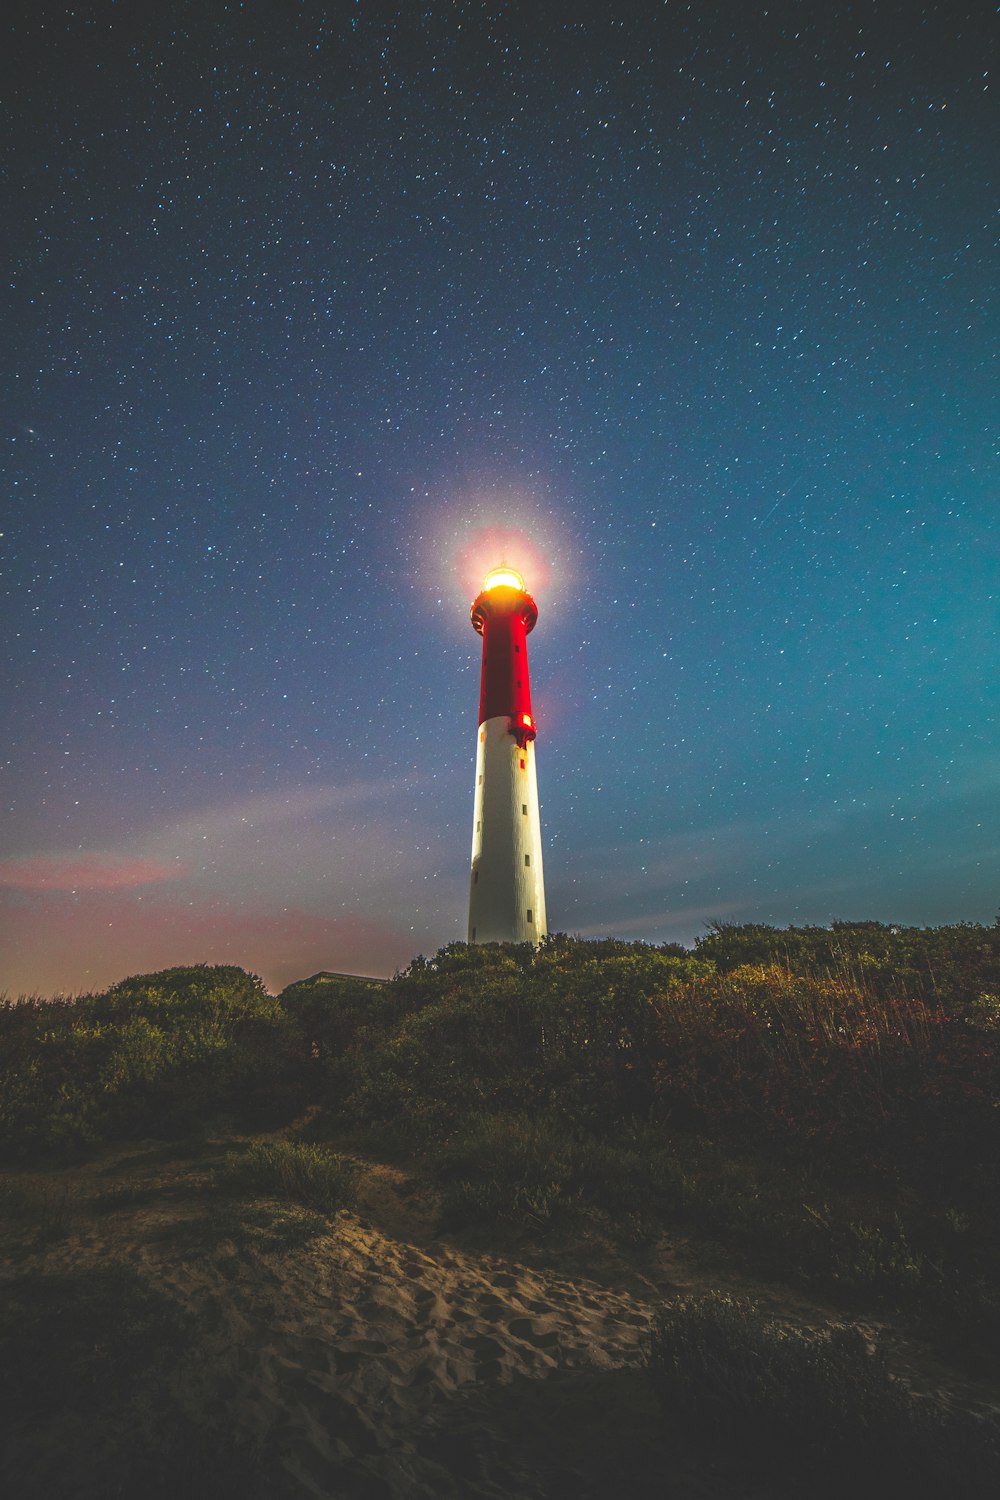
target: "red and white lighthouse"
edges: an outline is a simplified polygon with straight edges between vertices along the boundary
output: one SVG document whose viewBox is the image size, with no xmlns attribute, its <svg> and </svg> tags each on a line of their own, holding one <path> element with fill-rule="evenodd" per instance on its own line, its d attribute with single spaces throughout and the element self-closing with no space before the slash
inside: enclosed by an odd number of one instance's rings
<svg viewBox="0 0 1000 1500">
<path fill-rule="evenodd" d="M 489 573 L 470 613 L 474 629 L 483 636 L 483 648 L 470 883 L 469 942 L 539 942 L 547 934 L 539 811 L 535 761 L 536 729 L 532 712 L 526 638 L 535 625 L 538 611 L 519 574 L 504 565 Z"/>
</svg>

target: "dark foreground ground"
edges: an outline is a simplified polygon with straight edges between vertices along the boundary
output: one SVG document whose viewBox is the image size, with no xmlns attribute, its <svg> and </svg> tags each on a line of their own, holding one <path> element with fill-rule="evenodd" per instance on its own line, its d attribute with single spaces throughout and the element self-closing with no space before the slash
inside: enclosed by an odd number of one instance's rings
<svg viewBox="0 0 1000 1500">
<path fill-rule="evenodd" d="M 187 1146 L 148 1141 L 100 1149 L 83 1165 L 8 1171 L 3 1178 L 3 1312 L 0 1321 L 0 1404 L 5 1426 L 0 1488 L 9 1500 L 150 1496 L 341 1497 L 512 1500 L 669 1496 L 716 1500 L 826 1492 L 824 1465 L 786 1475 L 751 1448 L 707 1435 L 681 1411 L 662 1410 L 645 1369 L 651 1322 L 664 1301 L 712 1290 L 748 1294 L 792 1331 L 844 1320 L 842 1314 L 778 1286 L 751 1286 L 713 1270 L 709 1251 L 665 1234 L 631 1253 L 585 1225 L 561 1240 L 441 1235 L 434 1191 L 411 1166 L 357 1154 L 352 1208 L 320 1211 L 240 1185 L 226 1166 L 248 1141 L 233 1136 Z M 939 1411 L 999 1413 L 1000 1389 L 948 1368 L 924 1345 L 882 1323 L 860 1321 L 865 1336 L 881 1341 L 891 1370 Z"/>
</svg>

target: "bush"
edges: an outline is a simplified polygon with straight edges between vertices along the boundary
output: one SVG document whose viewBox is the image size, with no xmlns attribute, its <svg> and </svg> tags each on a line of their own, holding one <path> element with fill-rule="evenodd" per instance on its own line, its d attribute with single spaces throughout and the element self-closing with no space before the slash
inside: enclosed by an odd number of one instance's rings
<svg viewBox="0 0 1000 1500">
<path fill-rule="evenodd" d="M 859 1328 L 849 1325 L 818 1332 L 796 1330 L 769 1318 L 750 1302 L 714 1294 L 678 1301 L 663 1308 L 656 1319 L 649 1349 L 648 1371 L 663 1410 L 683 1420 L 759 1479 L 803 1485 L 810 1494 L 876 1496 L 901 1493 L 916 1500 L 939 1500 L 953 1493 L 970 1500 L 995 1496 L 1000 1486 L 1000 1428 L 966 1416 L 952 1415 L 914 1398 L 888 1373 L 881 1352 L 870 1347 Z"/>
<path fill-rule="evenodd" d="M 42 1151 L 72 1153 L 103 1139 L 153 1135 L 178 1136 L 222 1114 L 262 1125 L 288 1114 L 303 1101 L 296 1024 L 255 977 L 233 967 L 204 965 L 137 976 L 102 994 L 82 997 L 75 1002 L 0 1004 L 0 1150 L 20 1159 Z"/>
<path fill-rule="evenodd" d="M 673 987 L 711 974 L 713 966 L 640 944 L 612 944 L 616 951 L 599 960 L 592 957 L 589 943 L 561 938 L 550 941 L 536 953 L 527 945 L 452 945 L 430 963 L 423 960 L 386 988 L 404 997 L 391 1028 L 372 1026 L 358 1034 L 353 1055 L 348 1113 L 357 1122 L 401 1120 L 430 1137 L 442 1137 L 474 1113 L 552 1111 L 590 1130 L 607 1130 L 647 1116 L 655 1101 L 654 1071 L 659 1055 L 659 996 Z"/>
<path fill-rule="evenodd" d="M 328 1061 L 342 1057 L 351 1047 L 360 1031 L 373 1024 L 386 1028 L 402 1010 L 400 993 L 386 984 L 339 975 L 321 975 L 287 985 L 278 998 L 279 1005 L 295 1021 L 300 1033 L 304 1055 L 315 1061 Z"/>
<path fill-rule="evenodd" d="M 443 1189 L 442 1222 L 448 1229 L 505 1224 L 535 1232 L 545 1232 L 585 1212 L 613 1219 L 616 1229 L 632 1239 L 644 1239 L 652 1226 L 652 1216 L 675 1208 L 684 1196 L 683 1173 L 670 1152 L 649 1132 L 626 1132 L 619 1140 L 600 1140 L 553 1115 L 504 1114 L 475 1117 L 433 1155 L 434 1173 Z"/>
<path fill-rule="evenodd" d="M 760 924 L 712 923 L 708 933 L 694 942 L 697 956 L 712 960 L 724 973 L 745 965 L 778 965 L 800 976 L 844 979 L 877 996 L 897 995 L 916 996 L 948 1009 L 964 1006 L 975 994 L 1000 992 L 1000 920 L 991 928 L 969 922 L 934 928 L 916 928 L 874 921 L 834 921 L 830 927 L 776 928 Z"/>
<path fill-rule="evenodd" d="M 802 976 L 774 966 L 744 967 L 674 988 L 661 1007 L 656 1087 L 660 1102 L 675 1126 L 785 1146 L 851 1169 L 883 1166 L 886 1158 L 924 1173 L 941 1170 L 949 1181 L 958 1163 L 963 1168 L 996 1160 L 1000 1145 L 1000 1033 L 982 1025 L 983 1005 L 978 1002 L 969 1016 L 947 1013 L 919 999 L 874 994 L 850 980 Z"/>
</svg>

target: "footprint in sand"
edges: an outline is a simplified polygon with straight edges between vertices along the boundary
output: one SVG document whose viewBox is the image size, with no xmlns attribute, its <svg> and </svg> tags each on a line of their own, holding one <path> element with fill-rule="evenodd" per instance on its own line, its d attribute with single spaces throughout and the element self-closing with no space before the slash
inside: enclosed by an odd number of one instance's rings
<svg viewBox="0 0 1000 1500">
<path fill-rule="evenodd" d="M 537 1349 L 548 1349 L 559 1343 L 559 1334 L 551 1330 L 540 1330 L 536 1328 L 534 1320 L 529 1318 L 516 1318 L 507 1323 L 507 1330 L 509 1334 Z"/>
<path fill-rule="evenodd" d="M 428 1267 L 428 1262 L 411 1257 L 401 1259 L 399 1266 L 400 1275 L 411 1280 L 419 1280 L 426 1274 Z"/>
<path fill-rule="evenodd" d="M 478 1304 L 478 1310 L 480 1317 L 489 1322 L 496 1322 L 501 1320 L 508 1310 L 508 1304 L 498 1298 L 492 1297 L 483 1297 Z"/>
<path fill-rule="evenodd" d="M 477 1335 L 463 1342 L 463 1347 L 471 1352 L 478 1364 L 482 1364 L 494 1360 L 498 1361 L 504 1353 L 503 1346 L 495 1340 L 485 1335 Z"/>
</svg>

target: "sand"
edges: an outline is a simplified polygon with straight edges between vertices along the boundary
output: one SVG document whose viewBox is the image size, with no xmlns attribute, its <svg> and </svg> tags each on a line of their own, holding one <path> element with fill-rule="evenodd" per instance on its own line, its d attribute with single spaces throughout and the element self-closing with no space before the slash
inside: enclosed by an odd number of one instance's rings
<svg viewBox="0 0 1000 1500">
<path fill-rule="evenodd" d="M 141 1150 L 64 1174 L 50 1174 L 45 1197 L 54 1200 L 57 1177 L 66 1179 L 70 1198 L 67 1235 L 30 1259 L 30 1269 L 51 1275 L 78 1274 L 113 1261 L 126 1264 L 191 1315 L 192 1325 L 204 1331 L 196 1367 L 187 1366 L 180 1401 L 198 1422 L 268 1456 L 294 1481 L 291 1492 L 321 1497 L 403 1500 L 457 1496 L 510 1497 L 536 1494 L 529 1474 L 515 1484 L 492 1455 L 496 1477 L 455 1470 L 441 1461 L 441 1433 L 457 1399 L 521 1379 L 536 1381 L 558 1371 L 611 1370 L 638 1365 L 655 1304 L 587 1278 L 573 1278 L 493 1254 L 468 1251 L 433 1237 L 427 1203 L 408 1208 L 392 1184 L 404 1175 L 371 1163 L 362 1183 L 361 1212 L 340 1211 L 317 1237 L 293 1249 L 278 1250 L 195 1233 L 213 1196 L 197 1191 L 206 1174 L 174 1167 L 144 1169 Z M 141 1188 L 139 1207 L 94 1208 L 123 1175 Z M 384 1222 L 379 1228 L 365 1214 L 366 1200 Z M 405 1228 L 416 1229 L 424 1244 L 407 1237 Z"/>
<path fill-rule="evenodd" d="M 387 1235 L 353 1213 L 341 1212 L 328 1233 L 279 1263 L 248 1298 L 248 1286 L 219 1285 L 211 1269 L 149 1263 L 150 1276 L 193 1310 L 205 1313 L 205 1299 L 226 1310 L 225 1329 L 216 1340 L 216 1359 L 231 1366 L 224 1387 L 225 1420 L 252 1440 L 263 1436 L 285 1449 L 284 1465 L 308 1494 L 319 1496 L 433 1497 L 474 1493 L 467 1474 L 458 1483 L 431 1454 L 436 1446 L 436 1426 L 457 1393 L 523 1377 L 539 1380 L 555 1370 L 617 1368 L 638 1363 L 654 1306 L 586 1280 L 569 1280 L 487 1254 L 471 1255 L 439 1243 L 432 1251 Z M 475 1494 L 510 1495 L 480 1478 Z"/>
<path fill-rule="evenodd" d="M 202 1163 L 168 1164 L 153 1145 L 107 1156 L 64 1178 L 72 1197 L 65 1233 L 30 1257 L 30 1268 L 56 1275 L 117 1261 L 128 1265 L 187 1312 L 200 1333 L 195 1354 L 183 1367 L 178 1398 L 195 1422 L 260 1453 L 296 1495 L 347 1500 L 537 1500 L 540 1496 L 610 1493 L 585 1481 L 586 1454 L 558 1492 L 538 1477 L 524 1453 L 511 1452 L 510 1431 L 496 1415 L 496 1392 L 520 1387 L 523 1413 L 544 1381 L 588 1380 L 641 1367 L 645 1339 L 658 1303 L 677 1290 L 705 1290 L 710 1283 L 671 1246 L 664 1246 L 648 1276 L 594 1247 L 538 1247 L 505 1255 L 441 1238 L 434 1231 L 433 1206 L 396 1167 L 365 1163 L 358 1212 L 341 1211 L 310 1241 L 283 1249 L 230 1236 L 222 1219 L 214 1236 L 198 1230 L 225 1210 Z M 668 1488 L 674 1497 L 732 1497 L 741 1492 L 705 1464 L 691 1466 L 680 1454 Z M 762 1298 L 793 1323 L 821 1322 L 826 1311 L 773 1288 Z M 139 1187 L 136 1203 L 107 1208 L 107 1191 L 123 1179 Z M 51 1201 L 61 1179 L 52 1173 L 45 1191 Z M 462 1414 L 460 1442 L 454 1438 L 456 1413 Z M 24 1257 L 4 1274 L 23 1274 Z"/>
<path fill-rule="evenodd" d="M 454 1485 L 424 1451 L 449 1397 L 465 1388 L 586 1366 L 613 1368 L 639 1360 L 641 1336 L 648 1327 L 653 1309 L 595 1285 L 532 1272 L 491 1256 L 473 1257 L 442 1247 L 433 1255 L 362 1225 L 354 1215 L 342 1214 L 333 1234 L 314 1244 L 286 1273 L 270 1318 L 260 1320 L 249 1343 L 241 1341 L 240 1382 L 230 1408 L 253 1427 L 282 1431 L 289 1446 L 288 1468 L 314 1496 L 353 1492 L 344 1483 L 349 1475 L 359 1480 L 358 1492 L 400 1497 L 451 1494 Z"/>
</svg>

